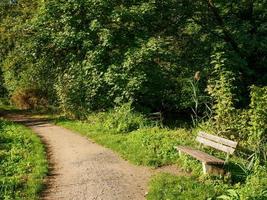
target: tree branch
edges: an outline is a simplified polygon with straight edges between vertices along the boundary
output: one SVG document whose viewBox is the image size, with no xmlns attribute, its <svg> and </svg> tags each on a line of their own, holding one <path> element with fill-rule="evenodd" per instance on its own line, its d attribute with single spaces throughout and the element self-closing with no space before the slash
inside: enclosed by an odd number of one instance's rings
<svg viewBox="0 0 267 200">
<path fill-rule="evenodd" d="M 214 4 L 212 0 L 206 0 L 207 3 L 210 9 L 213 14 L 218 25 L 222 28 L 224 36 L 224 40 L 231 45 L 235 52 L 237 52 L 241 57 L 242 55 L 242 54 L 239 48 L 238 49 L 238 44 L 234 39 L 227 29 L 224 22 L 222 17 L 220 15 L 218 11 L 218 10 Z"/>
</svg>

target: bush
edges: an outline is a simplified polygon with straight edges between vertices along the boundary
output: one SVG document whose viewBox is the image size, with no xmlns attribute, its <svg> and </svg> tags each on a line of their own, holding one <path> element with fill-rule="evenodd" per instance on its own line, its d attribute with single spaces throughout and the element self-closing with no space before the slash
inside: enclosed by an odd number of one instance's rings
<svg viewBox="0 0 267 200">
<path fill-rule="evenodd" d="M 105 129 L 112 130 L 114 130 L 116 134 L 117 133 L 128 133 L 145 127 L 149 124 L 147 119 L 141 114 L 133 111 L 133 110 L 130 103 L 127 103 L 108 112 L 106 116 L 105 121 L 103 125 Z"/>
<path fill-rule="evenodd" d="M 87 120 L 95 125 L 95 128 L 100 130 L 103 131 L 107 131 L 110 133 L 127 133 L 140 129 L 147 127 L 150 123 L 142 114 L 134 111 L 133 110 L 131 106 L 131 103 L 126 103 L 121 106 L 111 110 L 107 112 L 100 112 L 96 114 L 93 114 L 89 115 Z"/>
<path fill-rule="evenodd" d="M 45 97 L 46 95 L 41 91 L 37 89 L 21 89 L 16 91 L 12 94 L 11 101 L 15 106 L 21 109 L 32 109 L 47 108 L 48 106 L 48 102 L 46 98 Z"/>
</svg>

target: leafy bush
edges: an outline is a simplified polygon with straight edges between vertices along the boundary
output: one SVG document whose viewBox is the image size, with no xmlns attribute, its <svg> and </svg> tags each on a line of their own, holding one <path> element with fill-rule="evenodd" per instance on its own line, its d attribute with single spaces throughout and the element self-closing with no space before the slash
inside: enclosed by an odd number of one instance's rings
<svg viewBox="0 0 267 200">
<path fill-rule="evenodd" d="M 104 129 L 110 130 L 114 130 L 117 133 L 129 133 L 129 132 L 143 128 L 148 125 L 148 120 L 141 114 L 133 111 L 132 106 L 131 108 L 131 103 L 127 103 L 108 112 L 106 116 L 105 120 L 103 123 Z"/>
<path fill-rule="evenodd" d="M 213 180 L 207 177 L 207 178 L 201 181 L 193 177 L 179 177 L 167 174 L 163 174 L 156 176 L 151 180 L 150 185 L 148 196 L 147 200 L 161 200 L 166 199 L 171 200 L 186 199 L 190 200 L 197 199 L 202 200 L 207 199 L 234 200 L 262 200 L 267 199 L 267 173 L 265 167 L 259 167 L 255 168 L 252 174 L 248 176 L 246 182 L 243 184 L 239 183 L 234 185 L 229 185 L 220 181 Z"/>
<path fill-rule="evenodd" d="M 37 199 L 38 193 L 42 188 L 43 183 L 43 179 L 47 171 L 47 162 L 45 158 L 45 154 L 44 149 L 39 138 L 28 129 L 23 126 L 4 121 L 0 119 L 0 199 Z"/>
<path fill-rule="evenodd" d="M 5 87 L 4 86 L 4 81 L 2 69 L 0 66 L 0 98 L 7 97 L 7 91 Z"/>
<path fill-rule="evenodd" d="M 127 103 L 110 110 L 106 112 L 102 112 L 91 114 L 87 116 L 87 120 L 88 122 L 93 124 L 95 128 L 96 129 L 100 131 L 112 133 L 129 133 L 133 131 L 147 127 L 152 123 L 147 119 L 140 113 L 134 111 L 131 105 L 131 103 Z"/>
</svg>

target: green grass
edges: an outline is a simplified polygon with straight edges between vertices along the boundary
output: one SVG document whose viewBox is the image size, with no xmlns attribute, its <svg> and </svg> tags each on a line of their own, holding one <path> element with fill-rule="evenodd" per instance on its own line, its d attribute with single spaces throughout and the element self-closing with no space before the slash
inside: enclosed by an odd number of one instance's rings
<svg viewBox="0 0 267 200">
<path fill-rule="evenodd" d="M 198 200 L 217 199 L 215 198 L 223 193 L 224 185 L 214 183 L 210 182 L 200 181 L 197 180 L 193 177 L 188 177 L 180 176 L 180 177 L 168 174 L 163 173 L 156 176 L 150 181 L 149 192 L 147 198 L 149 200 Z"/>
<path fill-rule="evenodd" d="M 214 178 L 208 177 L 202 178 L 194 176 L 188 177 L 180 177 L 168 174 L 161 174 L 154 176 L 149 185 L 149 190 L 147 200 L 220 200 L 267 200 L 267 175 L 266 168 L 262 167 L 255 170 L 254 173 L 249 176 L 244 184 L 236 184 L 232 185 L 220 179 L 213 177 Z"/>
<path fill-rule="evenodd" d="M 23 199 L 27 200 L 31 200 L 38 199 L 38 195 L 41 190 L 43 186 L 43 180 L 47 172 L 47 163 L 45 155 L 45 151 L 43 146 L 39 138 L 29 129 L 23 126 L 9 122 L 0 119 L 0 199 L 7 200 Z"/>
</svg>

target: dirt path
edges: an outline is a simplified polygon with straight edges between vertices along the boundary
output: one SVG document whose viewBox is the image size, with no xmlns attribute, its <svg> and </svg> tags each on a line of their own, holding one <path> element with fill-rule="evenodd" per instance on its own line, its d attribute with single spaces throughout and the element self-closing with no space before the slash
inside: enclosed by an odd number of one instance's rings
<svg viewBox="0 0 267 200">
<path fill-rule="evenodd" d="M 140 200 L 145 199 L 145 195 L 147 191 L 147 184 L 152 175 L 160 171 L 175 173 L 181 173 L 175 166 L 156 170 L 145 167 L 135 166 L 122 159 L 116 154 L 110 150 L 99 145 L 78 134 L 76 134 L 68 130 L 51 124 L 43 120 L 35 120 L 19 116 L 12 119 L 21 122 L 29 127 L 40 136 L 46 145 L 49 156 L 50 163 L 52 167 L 51 173 L 48 178 L 47 188 L 43 195 L 44 200 L 125 200 Z"/>
</svg>

